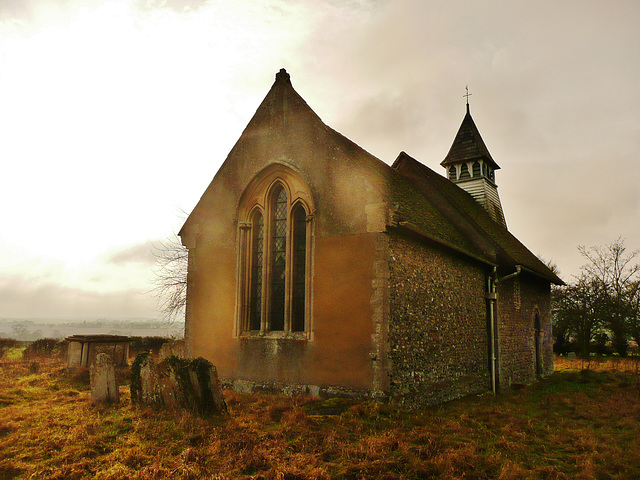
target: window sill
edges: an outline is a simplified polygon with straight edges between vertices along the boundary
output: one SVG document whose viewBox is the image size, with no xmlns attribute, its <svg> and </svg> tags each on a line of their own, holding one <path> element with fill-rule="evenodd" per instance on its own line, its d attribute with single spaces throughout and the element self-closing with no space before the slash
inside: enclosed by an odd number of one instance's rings
<svg viewBox="0 0 640 480">
<path fill-rule="evenodd" d="M 284 339 L 300 341 L 303 340 L 309 340 L 309 336 L 307 332 L 296 332 L 274 331 L 269 331 L 265 332 L 259 331 L 245 331 L 240 334 L 239 338 L 244 339 L 251 340 L 274 339 Z"/>
</svg>

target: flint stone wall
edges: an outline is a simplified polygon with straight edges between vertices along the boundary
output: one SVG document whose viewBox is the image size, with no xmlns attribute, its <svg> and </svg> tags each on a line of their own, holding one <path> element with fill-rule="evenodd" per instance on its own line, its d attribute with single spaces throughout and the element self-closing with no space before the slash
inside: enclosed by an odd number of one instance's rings
<svg viewBox="0 0 640 480">
<path fill-rule="evenodd" d="M 132 366 L 131 395 L 132 402 L 136 404 L 149 404 L 167 408 L 184 408 L 199 414 L 213 414 L 226 412 L 226 406 L 216 369 L 212 364 L 203 358 L 185 359 L 171 356 L 157 364 L 149 353 L 143 353 L 137 356 Z"/>
<path fill-rule="evenodd" d="M 504 390 L 514 385 L 530 383 L 536 379 L 539 372 L 542 376 L 550 375 L 553 371 L 553 340 L 551 323 L 550 290 L 549 284 L 525 273 L 507 281 L 498 283 L 499 305 L 498 309 L 500 362 L 499 371 L 499 387 Z M 536 340 L 535 321 L 536 313 L 539 317 L 540 325 L 539 352 L 540 358 L 536 359 Z M 537 372 L 536 366 L 539 361 L 541 371 Z"/>
<path fill-rule="evenodd" d="M 389 298 L 390 308 L 389 331 L 389 355 L 391 366 L 391 401 L 406 408 L 413 408 L 440 403 L 471 394 L 487 391 L 489 387 L 487 324 L 484 291 L 485 272 L 482 265 L 462 260 L 460 256 L 437 248 L 425 248 L 421 241 L 396 233 L 389 235 Z"/>
</svg>

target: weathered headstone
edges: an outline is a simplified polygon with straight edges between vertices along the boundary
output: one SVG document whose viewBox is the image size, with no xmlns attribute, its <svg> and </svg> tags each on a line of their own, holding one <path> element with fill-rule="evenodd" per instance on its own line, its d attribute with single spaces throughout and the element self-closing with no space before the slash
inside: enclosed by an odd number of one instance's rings
<svg viewBox="0 0 640 480">
<path fill-rule="evenodd" d="M 209 362 L 203 358 L 187 359 L 171 356 L 156 365 L 149 353 L 137 355 L 132 367 L 131 392 L 132 403 L 141 404 L 153 404 L 168 408 L 184 408 L 200 414 L 212 414 L 226 412 L 226 405 L 215 367 Z"/>
<path fill-rule="evenodd" d="M 119 403 L 119 392 L 115 368 L 113 360 L 108 354 L 101 353 L 96 356 L 90 368 L 90 379 L 92 399 L 93 403 Z"/>
<path fill-rule="evenodd" d="M 131 399 L 132 403 L 141 404 L 151 404 L 158 403 L 159 399 L 159 380 L 156 366 L 150 353 L 147 352 L 137 355 L 132 365 L 131 372 Z"/>
</svg>

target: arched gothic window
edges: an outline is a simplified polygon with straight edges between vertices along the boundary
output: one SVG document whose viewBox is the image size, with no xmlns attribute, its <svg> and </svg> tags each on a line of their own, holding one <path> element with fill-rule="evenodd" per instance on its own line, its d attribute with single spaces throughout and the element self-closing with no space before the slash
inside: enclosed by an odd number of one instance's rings
<svg viewBox="0 0 640 480">
<path fill-rule="evenodd" d="M 457 178 L 457 174 L 455 166 L 451 166 L 449 169 L 449 179 L 455 181 Z"/>
<path fill-rule="evenodd" d="M 536 375 L 540 375 L 543 374 L 542 344 L 542 333 L 541 329 L 540 316 L 538 311 L 536 311 L 534 317 L 534 345 L 535 363 L 535 367 Z"/>
<path fill-rule="evenodd" d="M 266 181 L 255 181 L 243 195 L 244 199 L 240 206 L 239 217 L 246 216 L 246 221 L 240 220 L 239 241 L 238 334 L 280 332 L 284 334 L 310 331 L 310 285 L 312 212 L 309 198 L 299 184 L 294 187 L 286 181 L 296 182 L 296 178 L 283 175 L 265 185 Z"/>
</svg>

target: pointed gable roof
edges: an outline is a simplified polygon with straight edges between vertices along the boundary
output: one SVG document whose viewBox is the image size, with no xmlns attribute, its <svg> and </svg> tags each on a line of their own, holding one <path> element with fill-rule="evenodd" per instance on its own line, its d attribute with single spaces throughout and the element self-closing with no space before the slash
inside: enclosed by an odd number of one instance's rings
<svg viewBox="0 0 640 480">
<path fill-rule="evenodd" d="M 397 216 L 397 223 L 419 232 L 422 237 L 491 266 L 499 265 L 509 268 L 521 265 L 540 276 L 555 283 L 563 283 L 552 272 L 503 227 L 494 222 L 488 214 L 472 197 L 459 187 L 403 152 L 391 167 L 324 123 L 292 86 L 289 74 L 283 68 L 277 75 L 274 83 L 178 234 L 187 242 L 185 236 L 198 233 L 198 223 L 210 221 L 213 216 L 222 214 L 232 220 L 234 213 L 229 213 L 229 204 L 222 204 L 230 191 L 236 191 L 238 197 L 246 186 L 244 178 L 252 178 L 255 167 L 246 158 L 279 158 L 284 152 L 292 158 L 302 158 L 303 149 L 311 149 L 318 154 L 318 160 L 327 156 L 339 158 L 343 167 L 367 179 L 367 188 L 392 206 Z M 486 158 L 491 158 L 469 115 L 469 120 L 486 154 Z M 308 164 L 306 168 L 324 171 L 327 166 Z M 469 128 L 466 116 L 461 130 Z"/>
<path fill-rule="evenodd" d="M 243 136 L 253 130 L 257 134 L 259 129 L 267 123 L 271 129 L 286 128 L 296 124 L 302 118 L 307 122 L 324 125 L 319 117 L 309 106 L 306 102 L 296 91 L 293 87 L 289 75 L 283 67 L 275 76 L 275 81 L 271 88 L 259 106 L 243 132 Z"/>
<path fill-rule="evenodd" d="M 312 150 L 316 153 L 316 159 L 339 157 L 345 169 L 370 172 L 370 192 L 379 192 L 378 197 L 385 196 L 389 166 L 325 124 L 293 87 L 290 76 L 283 68 L 275 75 L 275 81 L 189 216 L 178 234 L 179 236 L 188 235 L 190 231 L 197 231 L 199 222 L 206 223 L 211 216 L 211 210 L 221 210 L 213 206 L 221 201 L 220 192 L 225 192 L 224 198 L 230 197 L 227 193 L 232 192 L 239 197 L 246 186 L 246 178 L 251 178 L 269 162 L 287 161 L 287 157 L 298 161 Z M 325 164 L 305 165 L 307 175 L 314 175 L 326 170 Z"/>
<path fill-rule="evenodd" d="M 467 111 L 450 149 L 446 157 L 441 163 L 442 167 L 460 163 L 483 159 L 482 160 L 492 166 L 494 170 L 500 169 L 497 163 L 493 160 L 470 114 L 469 107 L 467 103 Z"/>
</svg>

